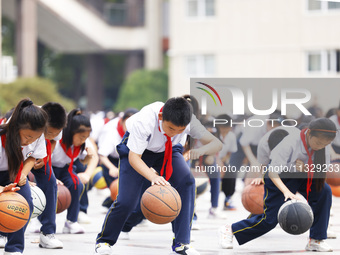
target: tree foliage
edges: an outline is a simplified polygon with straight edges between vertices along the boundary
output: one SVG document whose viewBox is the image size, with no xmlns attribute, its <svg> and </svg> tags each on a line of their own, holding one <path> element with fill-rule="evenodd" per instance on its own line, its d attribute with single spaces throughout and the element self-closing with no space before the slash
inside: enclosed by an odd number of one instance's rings
<svg viewBox="0 0 340 255">
<path fill-rule="evenodd" d="M 4 114 L 13 107 L 15 107 L 20 100 L 24 98 L 29 98 L 37 105 L 42 105 L 47 102 L 51 101 L 60 103 L 64 106 L 66 110 L 70 110 L 74 108 L 75 104 L 70 100 L 65 98 L 59 94 L 57 90 L 57 86 L 52 82 L 46 79 L 40 78 L 20 78 L 14 82 L 7 84 L 0 84 L 0 113 Z"/>
<path fill-rule="evenodd" d="M 115 111 L 121 111 L 127 108 L 132 107 L 139 109 L 146 105 L 156 101 L 161 101 L 166 102 L 168 95 L 168 76 L 166 70 L 157 70 L 151 71 L 142 69 L 132 72 L 127 78 L 123 84 L 120 91 L 117 102 L 115 106 Z"/>
</svg>

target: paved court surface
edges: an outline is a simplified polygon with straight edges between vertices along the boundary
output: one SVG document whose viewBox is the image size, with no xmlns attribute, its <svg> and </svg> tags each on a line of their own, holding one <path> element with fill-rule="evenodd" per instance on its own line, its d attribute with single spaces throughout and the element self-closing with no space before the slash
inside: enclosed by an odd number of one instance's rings
<svg viewBox="0 0 340 255">
<path fill-rule="evenodd" d="M 240 247 L 234 239 L 234 250 L 224 250 L 219 248 L 217 241 L 217 229 L 227 221 L 233 222 L 246 218 L 248 214 L 243 207 L 240 200 L 241 189 L 243 188 L 241 180 L 237 182 L 237 191 L 234 197 L 234 201 L 238 210 L 230 212 L 222 212 L 227 219 L 208 219 L 207 217 L 210 204 L 210 193 L 207 191 L 197 199 L 197 204 L 198 222 L 202 229 L 191 232 L 194 238 L 193 246 L 203 255 L 242 254 L 258 255 L 263 254 L 287 254 L 291 255 L 306 254 L 340 254 L 340 198 L 333 198 L 333 215 L 331 218 L 332 229 L 339 233 L 339 239 L 326 240 L 334 249 L 334 253 L 320 253 L 306 252 L 304 248 L 307 242 L 308 233 L 297 236 L 290 235 L 286 233 L 278 226 L 268 234 Z M 107 195 L 106 191 L 91 190 L 89 194 L 90 206 L 88 214 L 92 219 L 92 223 L 84 225 L 86 233 L 81 235 L 73 235 L 61 233 L 65 217 L 65 213 L 57 215 L 57 236 L 64 244 L 64 249 L 60 250 L 54 250 L 42 249 L 38 247 L 38 234 L 26 232 L 26 248 L 24 252 L 25 255 L 68 255 L 93 254 L 95 238 L 102 225 L 105 215 L 100 205 L 103 200 Z M 114 254 L 129 255 L 138 255 L 142 254 L 149 255 L 156 255 L 171 254 L 172 233 L 170 224 L 164 225 L 158 225 L 150 223 L 146 223 L 133 229 L 130 235 L 130 240 L 118 240 L 117 244 L 113 247 Z M 224 196 L 221 192 L 220 201 L 221 206 Z"/>
</svg>

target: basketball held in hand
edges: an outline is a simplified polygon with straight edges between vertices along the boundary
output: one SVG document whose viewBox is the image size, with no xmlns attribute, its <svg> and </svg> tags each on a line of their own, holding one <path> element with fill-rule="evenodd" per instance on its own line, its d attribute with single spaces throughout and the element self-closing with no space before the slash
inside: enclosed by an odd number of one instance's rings
<svg viewBox="0 0 340 255">
<path fill-rule="evenodd" d="M 145 217 L 150 221 L 157 224 L 165 224 L 171 222 L 179 215 L 181 208 L 181 199 L 177 191 L 173 187 L 169 186 L 153 185 L 146 190 L 143 195 L 141 201 L 141 209 Z"/>
<path fill-rule="evenodd" d="M 250 185 L 250 184 L 246 186 L 245 187 L 242 193 L 242 203 L 245 209 L 251 213 L 254 214 L 262 214 L 264 211 L 263 207 L 264 205 L 263 199 L 264 195 L 264 186 L 263 184 L 259 185 Z"/>
<path fill-rule="evenodd" d="M 297 200 L 289 200 L 282 205 L 279 210 L 278 215 L 278 221 L 282 229 L 289 234 L 298 235 L 303 233 L 310 229 L 314 221 L 313 212 L 310 206 L 305 202 Z"/>
<path fill-rule="evenodd" d="M 10 233 L 15 232 L 19 230 L 26 224 L 30 217 L 30 209 L 28 204 L 26 200 L 23 196 L 18 193 L 14 192 L 4 192 L 0 194 L 0 231 L 6 233 Z"/>
</svg>

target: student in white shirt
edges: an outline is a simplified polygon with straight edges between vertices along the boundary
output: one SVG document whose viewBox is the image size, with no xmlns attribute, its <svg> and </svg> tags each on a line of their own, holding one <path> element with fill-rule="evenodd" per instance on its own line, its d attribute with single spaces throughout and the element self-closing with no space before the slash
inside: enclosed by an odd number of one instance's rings
<svg viewBox="0 0 340 255">
<path fill-rule="evenodd" d="M 5 186 L 11 183 L 17 183 L 20 188 L 17 192 L 25 198 L 30 208 L 30 213 L 33 213 L 33 205 L 30 188 L 27 178 L 28 174 L 34 165 L 36 158 L 42 158 L 46 156 L 46 152 L 45 141 L 41 137 L 45 129 L 47 120 L 47 115 L 44 110 L 33 104 L 31 100 L 27 99 L 23 99 L 17 105 L 11 117 L 6 124 L 0 125 L 0 185 Z M 4 247 L 5 249 L 5 255 L 14 254 L 22 254 L 24 249 L 24 234 L 28 223 L 22 228 L 15 232 L 6 234 L 2 233 L 0 234 L 7 237 L 7 242 Z"/>
<path fill-rule="evenodd" d="M 84 229 L 77 221 L 80 208 L 80 199 L 84 191 L 84 184 L 88 183 L 93 171 L 97 167 L 98 161 L 98 156 L 95 152 L 91 143 L 88 139 L 91 131 L 91 126 L 89 118 L 82 114 L 79 109 L 74 109 L 68 114 L 67 125 L 64 129 L 62 139 L 56 143 L 56 146 L 52 155 L 52 162 L 53 170 L 57 179 L 63 182 L 65 186 L 70 190 L 72 200 L 71 204 L 67 211 L 67 219 L 63 229 L 63 233 L 80 234 L 84 233 Z M 76 168 L 79 167 L 74 163 L 79 159 L 82 166 L 87 164 L 85 171 L 77 174 Z"/>
<path fill-rule="evenodd" d="M 31 172 L 34 176 L 38 187 L 44 192 L 46 199 L 46 205 L 44 210 L 38 218 L 42 225 L 40 229 L 40 239 L 39 246 L 42 248 L 54 249 L 63 248 L 62 242 L 55 237 L 56 229 L 56 222 L 57 190 L 57 181 L 52 169 L 51 160 L 51 156 L 56 145 L 57 141 L 61 140 L 62 136 L 62 131 L 66 124 L 67 115 L 63 106 L 58 103 L 52 102 L 48 102 L 41 107 L 48 114 L 48 120 L 46 129 L 43 135 L 43 139 L 46 143 L 47 157 L 36 159 L 35 165 Z"/>
<path fill-rule="evenodd" d="M 301 131 L 300 134 L 291 134 L 287 136 L 272 150 L 270 158 L 271 162 L 268 167 L 265 177 L 265 197 L 264 201 L 266 208 L 263 214 L 254 216 L 248 219 L 237 222 L 231 225 L 228 224 L 220 228 L 220 243 L 223 248 L 233 249 L 233 237 L 234 235 L 240 245 L 259 237 L 273 229 L 278 224 L 277 214 L 282 204 L 289 199 L 300 199 L 295 195 L 297 191 L 306 198 L 314 213 L 314 221 L 310 230 L 310 238 L 305 248 L 308 251 L 328 252 L 333 250 L 324 240 L 327 239 L 327 231 L 332 201 L 332 194 L 329 186 L 325 181 L 325 174 L 330 162 L 329 146 L 335 137 L 337 131 L 333 122 L 326 118 L 321 118 L 315 120 L 310 123 L 309 127 Z M 313 167 L 315 171 L 310 171 Z"/>
<path fill-rule="evenodd" d="M 112 254 L 111 246 L 115 244 L 126 220 L 140 201 L 140 196 L 143 191 L 142 184 L 146 178 L 152 185 L 171 185 L 175 187 L 181 197 L 182 203 L 181 213 L 172 223 L 175 236 L 173 240 L 172 251 L 178 254 L 199 254 L 195 249 L 188 245 L 190 241 L 190 226 L 194 211 L 195 197 L 195 181 L 182 154 L 183 146 L 179 144 L 185 135 L 189 135 L 195 139 L 199 139 L 205 145 L 196 149 L 192 149 L 190 154 L 192 159 L 196 159 L 200 156 L 206 154 L 214 154 L 222 148 L 221 142 L 204 128 L 192 114 L 191 105 L 182 97 L 168 99 L 166 103 L 158 102 L 146 106 L 126 121 L 127 131 L 121 143 L 117 147 L 120 157 L 119 189 L 117 198 L 106 215 L 101 232 L 97 236 L 95 254 Z"/>
</svg>

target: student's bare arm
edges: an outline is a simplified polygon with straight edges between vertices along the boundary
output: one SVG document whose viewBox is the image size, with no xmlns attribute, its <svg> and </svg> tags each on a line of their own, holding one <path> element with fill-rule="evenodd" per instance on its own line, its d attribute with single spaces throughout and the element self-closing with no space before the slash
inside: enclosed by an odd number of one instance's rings
<svg viewBox="0 0 340 255">
<path fill-rule="evenodd" d="M 195 149 L 192 149 L 190 152 L 190 158 L 193 159 L 198 159 L 200 156 L 205 155 L 213 155 L 220 151 L 221 150 L 223 145 L 221 141 L 219 140 L 208 131 L 206 130 L 203 136 L 200 140 L 200 142 L 204 145 L 199 148 Z"/>
<path fill-rule="evenodd" d="M 287 201 L 289 199 L 295 199 L 299 200 L 300 198 L 298 197 L 289 190 L 285 184 L 284 184 L 279 176 L 279 174 L 274 172 L 269 172 L 269 177 L 275 185 L 283 194 L 285 198 L 284 202 L 285 201 Z"/>
<path fill-rule="evenodd" d="M 20 179 L 18 183 L 19 186 L 22 186 L 26 184 L 26 182 L 27 176 L 33 167 L 35 163 L 36 159 L 32 157 L 30 157 L 26 159 L 23 164 L 23 167 Z"/>
</svg>

